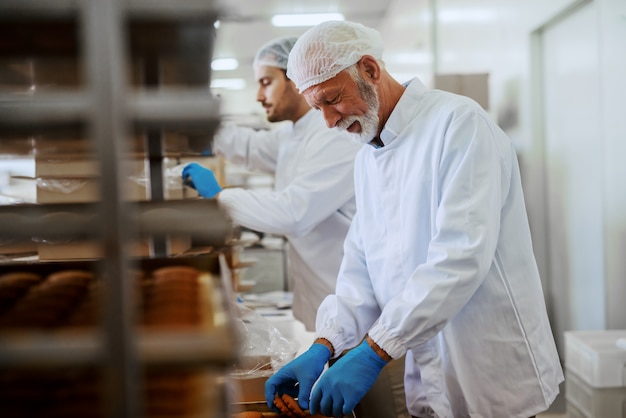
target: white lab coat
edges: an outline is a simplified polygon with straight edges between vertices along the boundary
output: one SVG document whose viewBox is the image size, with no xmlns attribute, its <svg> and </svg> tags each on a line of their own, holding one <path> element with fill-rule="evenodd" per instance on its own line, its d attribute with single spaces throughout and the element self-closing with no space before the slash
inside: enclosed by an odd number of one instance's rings
<svg viewBox="0 0 626 418">
<path fill-rule="evenodd" d="M 466 98 L 435 90 L 427 91 L 421 82 L 416 79 L 411 82 L 385 125 L 381 138 L 385 146 L 379 149 L 366 145 L 357 155 L 355 166 L 355 186 L 358 211 L 347 237 L 336 292 L 325 300 L 318 311 L 317 336 L 329 339 L 338 353 L 357 344 L 367 332 L 393 359 L 407 354 L 405 380 L 408 410 L 413 416 L 460 417 L 527 418 L 547 409 L 558 393 L 563 375 L 547 315 L 541 283 L 533 253 L 515 150 L 507 137 L 476 103 Z"/>
<path fill-rule="evenodd" d="M 258 191 L 239 188 L 226 188 L 218 195 L 219 204 L 226 207 L 234 222 L 253 230 L 285 236 L 288 241 L 288 276 L 293 286 L 293 312 L 295 317 L 304 323 L 308 330 L 313 330 L 317 308 L 326 295 L 334 292 L 336 279 L 343 253 L 343 242 L 355 211 L 353 179 L 354 158 L 361 145 L 354 142 L 344 134 L 328 129 L 320 112 L 311 110 L 294 124 L 284 124 L 272 130 L 259 130 L 231 125 L 224 125 L 214 138 L 214 151 L 227 159 L 245 165 L 248 169 L 275 173 L 274 191 Z"/>
</svg>

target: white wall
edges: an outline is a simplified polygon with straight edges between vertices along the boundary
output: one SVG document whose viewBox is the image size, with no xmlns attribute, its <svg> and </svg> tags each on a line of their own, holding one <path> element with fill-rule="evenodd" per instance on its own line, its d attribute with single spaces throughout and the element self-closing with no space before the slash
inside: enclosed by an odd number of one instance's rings
<svg viewBox="0 0 626 418">
<path fill-rule="evenodd" d="M 594 109 L 595 120 L 584 120 L 586 132 L 594 132 L 593 143 L 570 143 L 566 137 L 558 139 L 559 146 L 569 150 L 570 158 L 580 158 L 589 174 L 585 187 L 577 188 L 573 178 L 566 179 L 570 187 L 566 199 L 552 198 L 552 215 L 545 200 L 547 173 L 556 169 L 554 159 L 546 158 L 548 147 L 545 137 L 542 73 L 543 30 L 583 0 L 483 0 L 470 2 L 463 0 L 397 0 L 391 3 L 386 24 L 380 27 L 389 53 L 431 54 L 433 59 L 427 67 L 417 66 L 415 72 L 428 83 L 434 73 L 489 73 L 491 113 L 503 126 L 516 145 L 520 157 L 535 248 L 556 333 L 560 340 L 565 329 L 596 328 L 626 328 L 626 309 L 623 301 L 626 291 L 626 165 L 623 160 L 626 155 L 626 3 L 622 0 L 593 0 L 593 28 L 585 28 L 598 52 L 588 77 L 593 77 L 593 83 L 568 86 L 567 94 L 580 97 L 581 109 L 576 109 L 576 103 L 568 103 L 572 112 Z M 579 276 L 590 275 L 594 280 L 584 282 L 584 286 L 593 286 L 593 303 L 585 303 L 584 287 L 574 287 L 574 293 L 559 292 L 559 286 L 571 286 L 572 274 L 562 278 L 551 277 L 551 258 L 560 252 Z M 558 205 L 579 204 L 590 198 L 596 199 L 591 205 L 594 214 L 601 214 L 601 220 L 586 224 L 585 210 L 558 211 Z M 550 218 L 570 215 L 568 235 L 557 237 L 551 236 Z M 589 253 L 584 259 L 573 258 L 572 247 L 579 254 Z M 396 63 L 386 58 L 390 72 L 396 71 Z M 587 92 L 598 100 L 592 104 L 584 100 Z M 552 309 L 559 304 L 567 306 L 566 310 Z M 577 41 L 573 38 L 570 46 L 575 50 Z M 586 91 L 591 85 L 600 91 Z M 438 16 L 434 21 L 423 15 Z M 593 155 L 584 155 L 591 149 Z M 595 239 L 585 239 L 591 234 Z"/>
<path fill-rule="evenodd" d="M 626 0 L 604 0 L 599 2 L 600 36 L 601 40 L 600 57 L 601 64 L 600 79 L 602 84 L 601 99 L 601 128 L 604 150 L 604 214 L 605 222 L 604 227 L 607 309 L 606 326 L 611 329 L 626 329 L 626 243 L 626 165 L 624 161 L 626 154 Z"/>
<path fill-rule="evenodd" d="M 550 279 L 549 287 L 553 295 L 554 326 L 556 330 L 575 329 L 604 329 L 606 325 L 606 314 L 603 229 L 604 221 L 603 210 L 604 150 L 601 129 L 601 90 L 599 50 L 598 9 L 596 2 L 588 1 L 567 12 L 538 31 L 537 58 L 542 68 L 534 75 L 542 81 L 543 88 L 536 94 L 543 103 L 543 132 L 541 136 L 544 147 L 547 235 L 549 241 L 547 274 Z"/>
</svg>

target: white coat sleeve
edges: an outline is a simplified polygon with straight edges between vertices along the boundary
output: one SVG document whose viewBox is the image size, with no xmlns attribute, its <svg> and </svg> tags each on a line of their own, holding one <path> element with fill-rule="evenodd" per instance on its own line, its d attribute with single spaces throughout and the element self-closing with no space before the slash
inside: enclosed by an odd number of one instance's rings
<svg viewBox="0 0 626 418">
<path fill-rule="evenodd" d="M 381 313 L 374 292 L 368 273 L 360 237 L 361 221 L 357 212 L 352 222 L 344 243 L 344 255 L 338 276 L 335 293 L 327 296 L 318 309 L 316 320 L 316 338 L 324 338 L 331 342 L 335 351 L 335 357 L 339 356 L 343 351 L 357 345 L 371 326 Z"/>
<path fill-rule="evenodd" d="M 253 171 L 259 171 L 269 173 L 274 173 L 276 166 L 279 148 L 281 140 L 282 130 L 278 128 L 267 130 L 257 130 L 247 127 L 241 127 L 229 122 L 222 124 L 213 139 L 213 152 L 227 160 L 243 166 L 247 169 Z"/>
<path fill-rule="evenodd" d="M 393 358 L 403 355 L 408 348 L 416 347 L 432 338 L 464 307 L 481 284 L 491 266 L 500 233 L 501 210 L 510 183 L 510 156 L 503 154 L 498 144 L 499 138 L 482 116 L 472 112 L 456 117 L 447 129 L 444 148 L 437 164 L 437 180 L 440 202 L 432 216 L 433 226 L 426 260 L 414 270 L 408 279 L 404 289 L 386 304 L 379 319 L 369 331 L 369 335 Z"/>
<path fill-rule="evenodd" d="M 297 172 L 286 188 L 277 191 L 251 190 L 236 188 L 223 190 L 218 196 L 219 203 L 227 209 L 235 222 L 250 229 L 287 236 L 303 236 L 355 196 L 352 181 L 353 175 L 354 157 L 358 149 L 357 145 L 341 134 L 324 128 L 304 144 L 299 156 Z"/>
</svg>

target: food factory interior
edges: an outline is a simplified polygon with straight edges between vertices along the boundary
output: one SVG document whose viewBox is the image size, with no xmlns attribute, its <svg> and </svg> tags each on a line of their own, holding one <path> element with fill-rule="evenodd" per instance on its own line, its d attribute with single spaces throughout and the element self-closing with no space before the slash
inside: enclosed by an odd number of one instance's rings
<svg viewBox="0 0 626 418">
<path fill-rule="evenodd" d="M 622 0 L 319 0 L 126 0 L 1 0 L 0 5 L 0 417 L 108 418 L 419 417 L 626 418 L 626 163 L 626 2 Z"/>
</svg>

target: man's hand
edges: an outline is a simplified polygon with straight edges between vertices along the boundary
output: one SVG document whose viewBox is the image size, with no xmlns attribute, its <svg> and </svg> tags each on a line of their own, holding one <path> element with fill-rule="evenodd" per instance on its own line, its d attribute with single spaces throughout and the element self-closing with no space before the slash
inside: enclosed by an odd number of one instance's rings
<svg viewBox="0 0 626 418">
<path fill-rule="evenodd" d="M 350 414 L 373 385 L 381 371 L 387 362 L 374 352 L 367 342 L 363 341 L 360 345 L 350 351 L 342 357 L 322 375 L 312 394 L 310 402 L 310 410 L 312 414 L 320 413 L 325 416 L 341 417 Z"/>
<path fill-rule="evenodd" d="M 274 404 L 275 395 L 281 396 L 285 393 L 293 397 L 297 397 L 299 405 L 303 409 L 309 409 L 309 400 L 312 387 L 321 374 L 331 355 L 330 349 L 322 344 L 315 343 L 305 352 L 284 366 L 276 373 L 268 379 L 265 385 L 265 396 L 267 404 L 274 411 L 279 412 Z"/>
<path fill-rule="evenodd" d="M 184 183 L 192 187 L 198 191 L 199 195 L 205 198 L 212 198 L 223 190 L 220 187 L 212 170 L 208 169 L 197 163 L 190 163 L 183 169 L 182 176 Z"/>
</svg>

